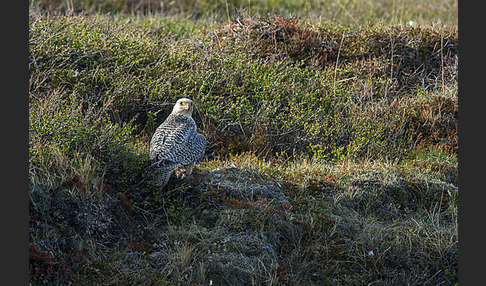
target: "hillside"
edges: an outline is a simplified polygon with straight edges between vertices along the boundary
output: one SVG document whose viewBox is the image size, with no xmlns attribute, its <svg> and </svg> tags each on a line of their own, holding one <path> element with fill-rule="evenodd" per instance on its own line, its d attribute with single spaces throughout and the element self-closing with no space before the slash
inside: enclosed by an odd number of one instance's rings
<svg viewBox="0 0 486 286">
<path fill-rule="evenodd" d="M 75 7 L 63 6 L 70 1 L 40 1 L 29 10 L 29 173 L 30 177 L 29 232 L 29 270 L 31 285 L 282 285 L 454 285 L 458 282 L 457 209 L 457 100 L 458 37 L 454 6 L 442 6 L 446 11 L 423 7 L 395 9 L 392 16 L 376 8 L 359 17 L 363 7 L 350 0 L 343 22 L 318 17 L 308 5 L 321 5 L 317 0 L 302 8 L 283 0 L 271 13 L 260 13 L 270 8 L 229 1 L 232 7 L 250 8 L 237 11 L 206 1 L 197 1 L 201 7 L 147 5 L 135 6 L 135 1 L 75 2 Z M 206 157 L 190 178 L 180 179 L 175 172 L 164 192 L 157 192 L 149 170 L 148 143 L 153 132 L 169 113 L 174 102 L 183 95 L 195 100 L 195 121 L 208 140 Z M 402 18 L 416 16 L 445 19 L 443 23 L 401 23 Z M 211 15 L 204 13 L 203 5 L 215 5 Z M 345 12 L 328 6 L 329 15 Z"/>
</svg>

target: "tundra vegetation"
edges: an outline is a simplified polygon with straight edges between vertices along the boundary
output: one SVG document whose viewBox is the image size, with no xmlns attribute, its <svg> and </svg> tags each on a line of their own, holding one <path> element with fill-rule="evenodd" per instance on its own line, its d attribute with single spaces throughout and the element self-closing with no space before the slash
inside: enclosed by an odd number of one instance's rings
<svg viewBox="0 0 486 286">
<path fill-rule="evenodd" d="M 30 0 L 29 17 L 29 284 L 35 285 L 458 285 L 457 165 L 458 69 L 457 1 L 379 0 L 320 1 L 314 0 L 223 1 L 87 0 Z M 195 120 L 209 141 L 205 159 L 189 178 L 178 178 L 177 170 L 162 193 L 157 191 L 149 169 L 148 144 L 153 133 L 179 97 L 189 97 L 196 103 Z"/>
</svg>

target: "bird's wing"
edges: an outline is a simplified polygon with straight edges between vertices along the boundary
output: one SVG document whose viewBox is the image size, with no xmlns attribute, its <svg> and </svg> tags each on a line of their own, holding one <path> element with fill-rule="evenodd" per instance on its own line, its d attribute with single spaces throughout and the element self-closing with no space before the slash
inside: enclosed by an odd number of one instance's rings
<svg viewBox="0 0 486 286">
<path fill-rule="evenodd" d="M 189 120 L 178 124 L 164 122 L 156 131 L 151 141 L 150 148 L 150 157 L 153 163 L 152 166 L 154 167 L 166 169 L 172 169 L 185 164 L 187 155 L 188 146 L 191 146 L 191 140 L 193 129 L 195 133 L 195 125 Z"/>
<path fill-rule="evenodd" d="M 186 142 L 181 149 L 179 155 L 180 162 L 184 165 L 186 165 L 193 162 L 198 163 L 204 158 L 205 151 L 206 147 L 206 140 L 205 136 L 199 133 L 194 129 L 193 129 L 189 135 Z"/>
<path fill-rule="evenodd" d="M 207 141 L 206 137 L 202 134 L 195 132 L 194 143 L 193 153 L 193 157 L 197 159 L 193 161 L 197 164 L 203 160 L 204 158 L 206 149 Z"/>
</svg>

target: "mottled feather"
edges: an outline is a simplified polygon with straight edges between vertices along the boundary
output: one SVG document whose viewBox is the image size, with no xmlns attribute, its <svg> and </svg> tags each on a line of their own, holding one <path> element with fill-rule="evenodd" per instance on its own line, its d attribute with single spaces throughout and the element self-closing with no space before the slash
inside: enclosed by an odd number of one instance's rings
<svg viewBox="0 0 486 286">
<path fill-rule="evenodd" d="M 158 173 L 157 180 L 162 187 L 166 184 L 172 170 L 179 167 L 198 163 L 203 159 L 206 146 L 206 140 L 205 136 L 197 132 L 196 128 L 196 124 L 194 120 L 191 116 L 192 112 L 192 102 L 188 99 L 180 99 L 176 104 L 172 112 L 167 118 L 156 130 L 150 142 L 150 150 L 149 154 L 152 164 L 150 168 Z M 180 105 L 186 103 L 188 107 L 182 109 Z"/>
</svg>

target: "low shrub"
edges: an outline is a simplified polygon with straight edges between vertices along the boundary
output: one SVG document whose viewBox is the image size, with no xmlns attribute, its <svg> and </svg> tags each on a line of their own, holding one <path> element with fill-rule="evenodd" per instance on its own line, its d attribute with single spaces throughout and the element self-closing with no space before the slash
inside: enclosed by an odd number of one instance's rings
<svg viewBox="0 0 486 286">
<path fill-rule="evenodd" d="M 247 2 L 251 12 L 233 13 L 224 2 L 198 1 L 194 11 L 184 5 L 185 1 L 162 1 L 161 13 L 141 13 L 142 7 L 154 1 L 51 1 L 40 4 L 75 5 L 65 12 L 40 8 L 33 4 L 29 14 L 29 125 L 30 217 L 29 221 L 30 279 L 31 284 L 160 284 L 261 283 L 288 285 L 299 282 L 311 285 L 333 284 L 454 284 L 457 280 L 457 29 L 446 25 L 392 24 L 388 22 L 366 23 L 379 13 L 353 20 L 356 11 L 371 4 L 349 1 L 331 12 L 336 18 L 348 7 L 347 24 L 271 14 L 253 14 L 254 9 L 263 12 L 270 2 Z M 154 130 L 164 121 L 176 99 L 183 96 L 195 100 L 194 119 L 208 140 L 207 157 L 186 180 L 172 179 L 162 192 L 155 188 L 148 166 L 148 145 Z M 282 8 L 316 5 L 321 2 L 292 3 L 278 0 Z M 205 19 L 200 7 L 217 7 L 214 18 Z M 227 1 L 230 8 L 242 1 Z M 274 194 L 272 198 L 260 195 L 265 192 Z M 177 16 L 162 13 L 182 12 Z M 133 8 L 137 13 L 125 13 Z"/>
</svg>

